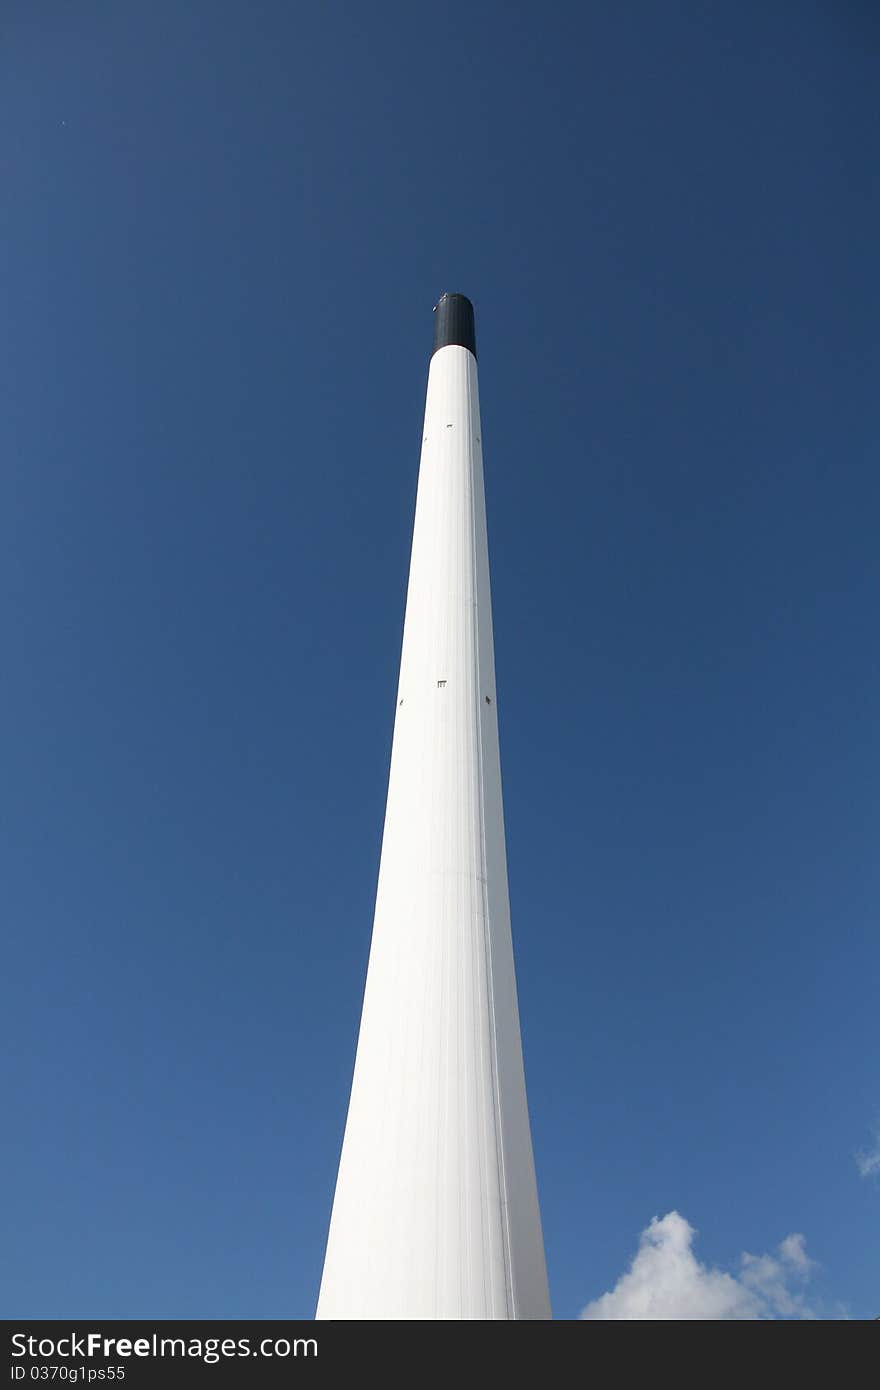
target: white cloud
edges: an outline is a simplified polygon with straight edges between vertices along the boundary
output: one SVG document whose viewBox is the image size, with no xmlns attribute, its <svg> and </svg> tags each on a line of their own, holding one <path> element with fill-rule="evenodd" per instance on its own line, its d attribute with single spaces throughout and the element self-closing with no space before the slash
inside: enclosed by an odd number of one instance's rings
<svg viewBox="0 0 880 1390">
<path fill-rule="evenodd" d="M 815 1268 L 816 1262 L 806 1255 L 804 1235 L 798 1233 L 794 1233 L 785 1238 L 779 1245 L 779 1251 L 782 1258 L 796 1270 L 806 1276 Z"/>
<path fill-rule="evenodd" d="M 660 1218 L 655 1217 L 641 1235 L 639 1247 L 631 1265 L 612 1290 L 588 1304 L 580 1317 L 591 1320 L 709 1320 L 807 1318 L 815 1316 L 805 1302 L 802 1288 L 815 1265 L 806 1253 L 802 1234 L 787 1235 L 773 1255 L 741 1255 L 738 1275 L 705 1266 L 693 1254 L 694 1228 L 675 1210 Z"/>
<path fill-rule="evenodd" d="M 854 1156 L 860 1175 L 865 1178 L 880 1175 L 880 1122 L 873 1129 L 873 1142 L 872 1147 L 865 1151 L 860 1151 Z"/>
</svg>

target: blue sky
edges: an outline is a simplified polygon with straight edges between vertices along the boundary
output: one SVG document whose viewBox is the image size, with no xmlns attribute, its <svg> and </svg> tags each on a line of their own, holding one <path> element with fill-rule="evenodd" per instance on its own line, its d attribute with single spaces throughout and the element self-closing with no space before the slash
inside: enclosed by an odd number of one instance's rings
<svg viewBox="0 0 880 1390">
<path fill-rule="evenodd" d="M 699 1270 L 736 1276 L 743 1250 L 783 1263 L 814 1311 L 877 1315 L 880 1185 L 868 1162 L 880 1106 L 877 1078 L 878 482 L 878 16 L 870 4 L 498 4 L 175 3 L 6 5 L 0 35 L 3 285 L 0 534 L 3 753 L 0 872 L 6 987 L 3 1310 L 6 1316 L 309 1317 L 314 1309 L 351 1073 L 378 864 L 433 305 L 442 290 L 465 291 L 476 303 L 512 908 L 529 1094 L 554 1313 L 568 1319 L 616 1288 L 655 1216 L 680 1264 L 692 1227 Z"/>
</svg>

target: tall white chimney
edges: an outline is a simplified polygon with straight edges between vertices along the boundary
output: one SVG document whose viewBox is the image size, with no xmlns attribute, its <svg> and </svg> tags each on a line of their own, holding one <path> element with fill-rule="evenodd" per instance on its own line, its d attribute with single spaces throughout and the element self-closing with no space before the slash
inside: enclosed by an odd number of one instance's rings
<svg viewBox="0 0 880 1390">
<path fill-rule="evenodd" d="M 541 1319 L 551 1317 L 524 1078 L 509 910 L 473 306 L 465 296 L 445 293 L 436 308 L 385 822 L 371 947 L 354 1073 L 317 1311 L 319 1319 Z"/>
</svg>

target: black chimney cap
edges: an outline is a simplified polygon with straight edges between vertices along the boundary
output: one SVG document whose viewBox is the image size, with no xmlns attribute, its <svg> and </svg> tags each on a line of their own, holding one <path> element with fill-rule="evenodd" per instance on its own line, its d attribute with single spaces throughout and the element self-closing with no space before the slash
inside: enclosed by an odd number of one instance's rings
<svg viewBox="0 0 880 1390">
<path fill-rule="evenodd" d="M 466 348 L 476 357 L 474 311 L 472 303 L 466 296 L 456 293 L 444 293 L 435 307 L 434 335 L 433 352 L 448 345 L 460 345 Z"/>
</svg>

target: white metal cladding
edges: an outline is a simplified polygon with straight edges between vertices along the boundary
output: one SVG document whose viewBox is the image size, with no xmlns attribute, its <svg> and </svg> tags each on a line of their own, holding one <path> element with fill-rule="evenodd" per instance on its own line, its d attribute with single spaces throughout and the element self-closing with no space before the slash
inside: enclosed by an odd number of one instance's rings
<svg viewBox="0 0 880 1390">
<path fill-rule="evenodd" d="M 550 1311 L 524 1079 L 511 937 L 502 799 L 476 358 L 463 346 L 445 346 L 431 360 L 385 823 L 373 933 L 354 1074 L 317 1312 L 320 1319 L 441 1319 L 548 1318 Z"/>
</svg>

